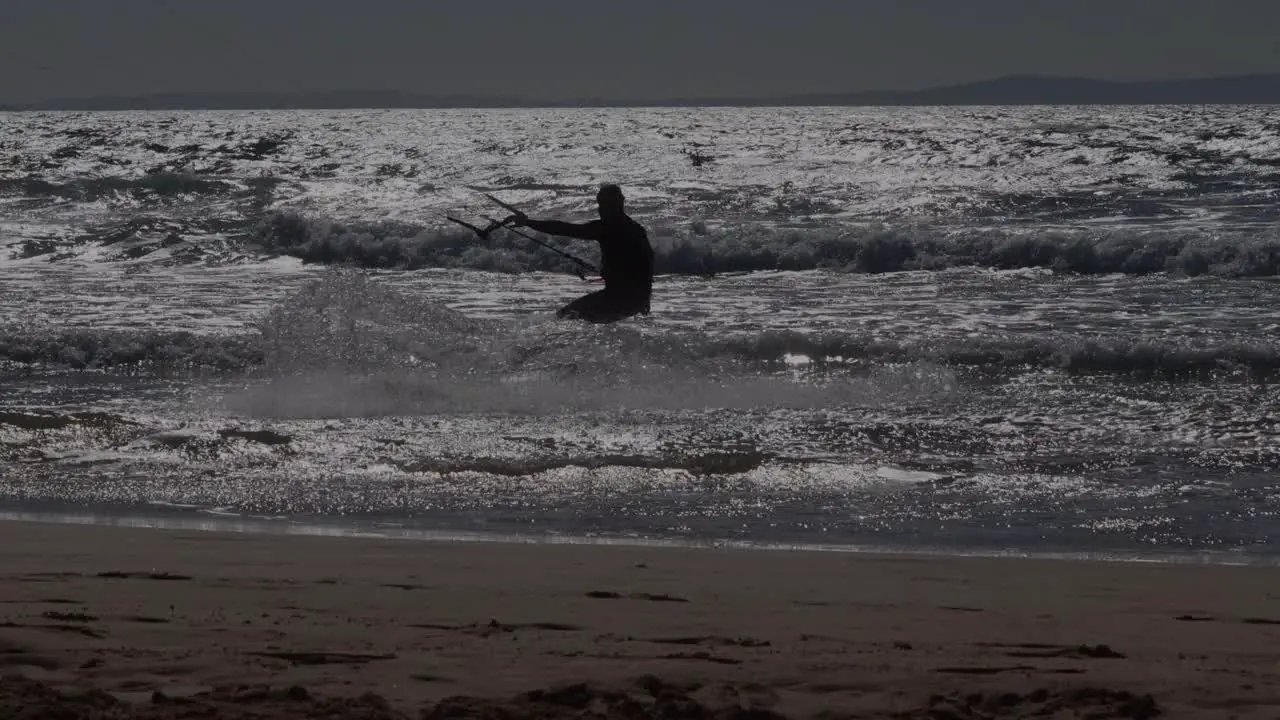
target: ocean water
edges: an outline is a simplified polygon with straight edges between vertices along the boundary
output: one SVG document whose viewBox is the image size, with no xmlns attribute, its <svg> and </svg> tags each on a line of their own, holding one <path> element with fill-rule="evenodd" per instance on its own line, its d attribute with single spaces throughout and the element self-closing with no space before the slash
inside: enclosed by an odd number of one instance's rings
<svg viewBox="0 0 1280 720">
<path fill-rule="evenodd" d="M 727 542 L 967 552 L 1066 553 L 1275 562 L 1280 521 L 1280 339 L 1280 110 L 1269 107 L 854 108 L 0 114 L 0 513 L 381 532 L 669 542 Z M 659 274 L 651 316 L 602 327 L 554 321 L 554 309 L 590 289 L 561 258 L 505 232 L 482 242 L 442 218 L 501 214 L 480 193 L 491 192 L 537 216 L 588 220 L 598 183 L 619 182 L 655 244 Z M 594 260 L 591 245 L 552 238 L 556 245 Z"/>
</svg>

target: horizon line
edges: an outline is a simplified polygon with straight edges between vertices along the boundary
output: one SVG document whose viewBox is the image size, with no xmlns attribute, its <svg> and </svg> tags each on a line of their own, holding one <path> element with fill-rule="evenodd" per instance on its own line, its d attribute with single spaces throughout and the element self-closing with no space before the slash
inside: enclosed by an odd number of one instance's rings
<svg viewBox="0 0 1280 720">
<path fill-rule="evenodd" d="M 813 104 L 815 100 L 832 100 L 832 106 L 859 104 L 868 106 L 906 104 L 899 101 L 932 94 L 981 90 L 988 86 L 1011 82 L 1072 83 L 1088 85 L 1091 89 L 1159 88 L 1176 91 L 1178 85 L 1270 80 L 1277 82 L 1275 101 L 1260 104 L 1280 103 L 1280 72 L 1133 80 L 1106 80 L 1084 76 L 1037 74 L 1011 74 L 911 90 L 855 90 L 743 96 L 717 95 L 658 98 L 618 98 L 581 97 L 570 99 L 529 98 L 499 93 L 435 93 L 398 89 L 221 90 L 177 91 L 173 90 L 127 95 L 68 96 L 23 103 L 0 103 L 0 112 L 77 110 L 76 105 L 141 103 L 164 100 L 197 101 L 203 98 L 276 98 L 283 100 L 328 96 L 338 98 L 363 95 L 393 97 L 432 102 L 431 106 L 419 109 L 503 109 L 631 107 L 768 106 L 785 107 L 789 102 L 802 101 L 795 106 L 823 106 L 821 102 Z M 1043 105 L 1066 104 L 1126 104 L 1122 101 L 1110 99 L 1097 103 L 1017 102 L 1008 104 Z M 206 109 L 229 110 L 278 109 L 257 107 L 219 107 Z M 382 109 L 386 106 L 362 108 L 344 105 L 342 109 Z M 292 106 L 283 109 L 338 109 L 324 107 L 308 108 Z M 117 107 L 117 111 L 157 109 Z M 860 100 L 880 99 L 887 102 L 856 102 Z M 953 101 L 942 104 L 984 104 Z M 387 109 L 416 109 L 407 105 Z M 1236 104 L 1210 101 L 1204 104 Z M 1036 88 L 1029 88 L 1024 91 L 1032 95 Z M 1153 104 L 1136 100 L 1133 104 Z"/>
</svg>

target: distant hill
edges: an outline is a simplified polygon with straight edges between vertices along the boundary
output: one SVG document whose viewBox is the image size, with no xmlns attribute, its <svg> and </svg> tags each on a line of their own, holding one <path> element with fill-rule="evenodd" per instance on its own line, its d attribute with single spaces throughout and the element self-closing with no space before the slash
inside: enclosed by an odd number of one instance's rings
<svg viewBox="0 0 1280 720">
<path fill-rule="evenodd" d="M 966 105 L 1267 104 L 1280 104 L 1280 74 L 1155 81 L 1117 82 L 1053 76 L 1014 76 L 916 91 L 883 91 L 762 97 L 604 100 L 594 99 L 552 100 L 480 95 L 430 95 L 390 91 L 347 91 L 280 93 L 174 93 L 143 96 L 60 99 L 31 105 L 0 107 L 7 110 L 121 110 L 455 108 L 683 106 L 943 106 Z"/>
<path fill-rule="evenodd" d="M 1280 104 L 1280 74 L 1157 81 L 1116 82 L 1064 77 L 1038 76 L 1014 76 L 951 86 L 904 92 L 873 92 L 819 95 L 801 95 L 783 99 L 790 104 L 809 105 L 912 105 L 916 106 L 959 105 L 1103 105 L 1126 104 Z"/>
</svg>

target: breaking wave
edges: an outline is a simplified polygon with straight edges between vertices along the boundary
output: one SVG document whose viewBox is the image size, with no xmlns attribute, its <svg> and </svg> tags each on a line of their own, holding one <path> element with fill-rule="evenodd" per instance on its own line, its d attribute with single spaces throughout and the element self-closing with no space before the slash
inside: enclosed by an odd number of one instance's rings
<svg viewBox="0 0 1280 720">
<path fill-rule="evenodd" d="M 1174 380 L 1234 377 L 1262 382 L 1280 374 L 1280 344 L 1266 341 L 1210 344 L 1160 340 L 1098 339 L 1066 334 L 980 338 L 888 339 L 870 334 L 767 331 L 717 338 L 677 332 L 652 337 L 624 327 L 599 328 L 551 322 L 518 328 L 494 321 L 478 322 L 423 301 L 409 303 L 388 290 L 385 297 L 364 294 L 363 283 L 316 283 L 282 304 L 260 322 L 257 331 L 232 335 L 204 335 L 182 332 L 111 330 L 0 330 L 0 366 L 184 372 L 243 372 L 282 375 L 320 372 L 363 373 L 402 369 L 465 379 L 508 377 L 531 373 L 547 376 L 589 378 L 594 382 L 625 382 L 640 376 L 669 377 L 671 372 L 692 373 L 709 383 L 733 376 L 802 372 L 811 378 L 834 377 L 892 366 L 917 364 L 1006 375 L 1029 371 L 1053 370 L 1076 375 L 1114 375 Z"/>
<path fill-rule="evenodd" d="M 771 270 L 828 270 L 870 273 L 974 267 L 1004 269 L 1045 268 L 1064 273 L 1137 275 L 1167 273 L 1190 276 L 1269 277 L 1280 275 L 1280 234 L 1275 229 L 1213 236 L 1187 231 L 1125 231 L 1086 232 L 1067 230 L 1010 231 L 983 230 L 941 231 L 926 227 L 881 225 L 798 230 L 740 227 L 711 230 L 696 224 L 691 229 L 651 228 L 658 274 L 700 275 Z M 310 263 L 345 264 L 368 268 L 462 268 L 502 272 L 565 270 L 565 261 L 512 234 L 498 233 L 483 241 L 463 231 L 429 228 L 405 222 L 340 222 L 292 212 L 273 212 L 262 219 L 249 234 L 250 241 L 263 251 L 293 256 Z M 593 260 L 594 248 L 578 243 L 570 248 Z"/>
<path fill-rule="evenodd" d="M 36 331 L 5 331 L 0 328 L 0 365 L 43 366 L 77 369 L 126 369 L 131 367 L 149 371 L 158 369 L 183 370 L 240 370 L 260 365 L 264 357 L 259 339 L 253 335 L 212 336 L 181 332 L 81 329 Z"/>
<path fill-rule="evenodd" d="M 1250 344 L 1196 345 L 1166 341 L 1132 340 L 1099 340 L 1067 335 L 981 339 L 975 338 L 904 341 L 886 340 L 869 335 L 836 334 L 821 336 L 784 332 L 767 332 L 716 341 L 706 346 L 709 354 L 730 354 L 779 364 L 789 357 L 803 357 L 822 365 L 845 365 L 926 362 L 947 366 L 997 370 L 1054 369 L 1077 374 L 1099 373 L 1171 378 L 1220 374 L 1245 374 L 1255 377 L 1268 377 L 1280 370 L 1280 344 L 1263 342 Z"/>
</svg>

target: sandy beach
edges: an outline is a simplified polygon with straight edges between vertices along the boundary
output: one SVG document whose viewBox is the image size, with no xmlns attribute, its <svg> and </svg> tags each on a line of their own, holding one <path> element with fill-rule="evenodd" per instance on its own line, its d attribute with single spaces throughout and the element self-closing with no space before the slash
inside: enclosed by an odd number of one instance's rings
<svg viewBox="0 0 1280 720">
<path fill-rule="evenodd" d="M 1280 718 L 1280 581 L 1272 568 L 614 546 L 457 543 L 135 529 L 8 521 L 0 526 L 0 718 L 225 718 L 824 717 L 892 718 L 1105 717 Z"/>
</svg>

